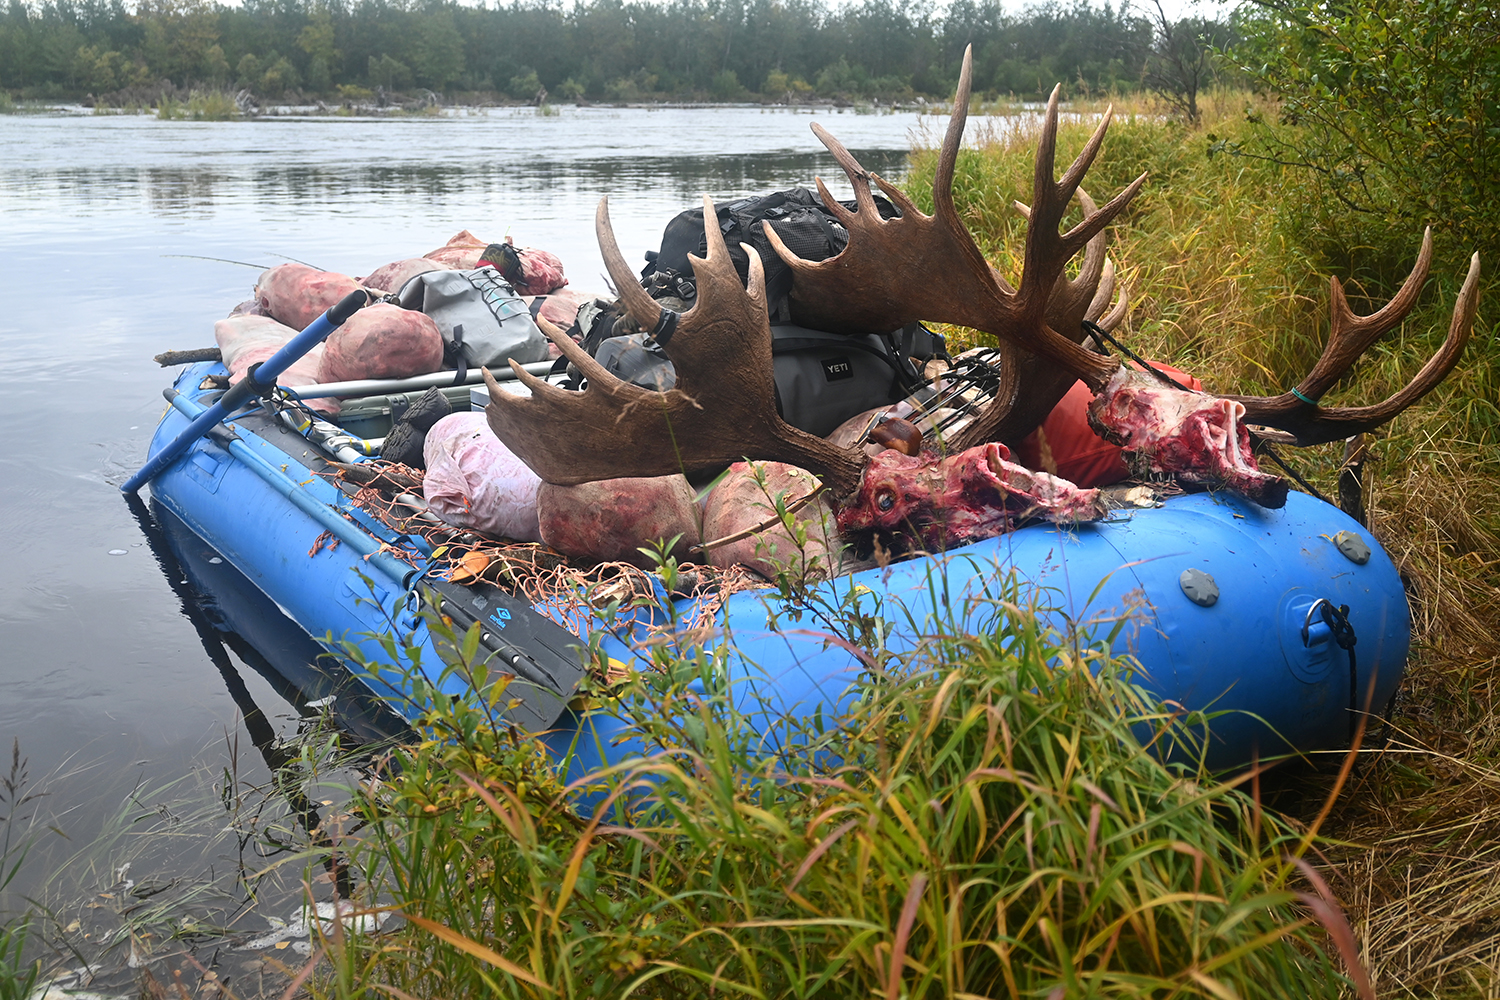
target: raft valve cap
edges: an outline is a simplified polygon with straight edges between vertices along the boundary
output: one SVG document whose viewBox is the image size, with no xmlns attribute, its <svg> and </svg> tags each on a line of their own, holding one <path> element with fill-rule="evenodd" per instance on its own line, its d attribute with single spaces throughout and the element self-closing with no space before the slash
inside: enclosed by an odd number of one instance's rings
<svg viewBox="0 0 1500 1000">
<path fill-rule="evenodd" d="M 1346 529 L 1338 532 L 1332 538 L 1338 550 L 1347 558 L 1358 565 L 1366 565 L 1371 557 L 1371 550 L 1368 544 L 1356 533 Z"/>
<path fill-rule="evenodd" d="M 1219 589 L 1213 577 L 1209 574 L 1196 568 L 1189 568 L 1182 572 L 1179 579 L 1180 587 L 1189 600 L 1202 607 L 1210 607 L 1216 604 L 1219 597 Z"/>
</svg>

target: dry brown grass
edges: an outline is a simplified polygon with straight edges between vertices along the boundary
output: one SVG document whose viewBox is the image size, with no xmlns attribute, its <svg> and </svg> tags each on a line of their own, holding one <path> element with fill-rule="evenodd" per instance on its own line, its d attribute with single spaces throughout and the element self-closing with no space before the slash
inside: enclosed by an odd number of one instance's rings
<svg viewBox="0 0 1500 1000">
<path fill-rule="evenodd" d="M 1386 468 L 1376 474 L 1371 506 L 1372 526 L 1406 577 L 1413 619 L 1413 652 L 1388 747 L 1373 758 L 1333 815 L 1328 834 L 1340 842 L 1329 854 L 1340 869 L 1339 886 L 1362 939 L 1365 959 L 1385 996 L 1500 997 L 1500 721 L 1496 701 L 1500 662 L 1500 544 L 1494 529 L 1497 504 L 1494 473 L 1475 474 L 1475 454 L 1442 447 L 1434 440 L 1401 470 Z"/>
</svg>

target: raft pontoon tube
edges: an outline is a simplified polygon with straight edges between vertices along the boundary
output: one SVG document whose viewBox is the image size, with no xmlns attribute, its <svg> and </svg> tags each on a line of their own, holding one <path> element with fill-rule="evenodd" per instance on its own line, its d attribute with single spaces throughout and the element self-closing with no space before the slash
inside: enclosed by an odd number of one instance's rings
<svg viewBox="0 0 1500 1000">
<path fill-rule="evenodd" d="M 1210 762 L 1222 767 L 1288 751 L 1325 749 L 1346 742 L 1360 713 L 1385 709 L 1403 673 L 1409 642 L 1409 614 L 1400 576 L 1374 538 L 1342 511 L 1298 492 L 1279 510 L 1267 510 L 1230 494 L 1200 494 L 1169 497 L 1161 507 L 1114 511 L 1107 520 L 1068 527 L 1038 524 L 936 556 L 916 558 L 819 584 L 814 596 L 837 606 L 850 592 L 893 627 L 888 644 L 896 653 L 914 647 L 932 630 L 976 629 L 992 616 L 989 602 L 1015 577 L 1047 623 L 1063 633 L 1113 637 L 1113 651 L 1138 658 L 1145 686 L 1189 711 L 1226 712 L 1211 724 Z M 513 715 L 520 726 L 552 732 L 548 743 L 565 748 L 583 724 L 570 778 L 613 763 L 633 751 L 622 721 L 597 710 L 585 720 L 566 706 L 571 684 L 558 694 L 543 693 L 549 678 L 576 677 L 591 630 L 607 656 L 631 664 L 650 621 L 588 622 L 580 636 L 567 632 L 512 595 L 491 586 L 464 587 L 428 577 L 427 542 L 398 534 L 352 504 L 347 490 L 315 473 L 327 465 L 308 442 L 256 408 L 197 441 L 156 475 L 151 493 L 313 636 L 354 641 L 373 664 L 388 658 L 374 637 L 392 631 L 423 651 L 421 667 L 435 678 L 443 664 L 418 610 L 425 589 L 457 623 L 485 622 L 484 643 L 537 689 Z M 719 639 L 730 635 L 729 682 L 750 718 L 834 712 L 862 667 L 851 653 L 812 633 L 767 627 L 778 599 L 770 590 L 735 593 L 718 610 Z M 153 454 L 179 435 L 217 391 L 206 376 L 223 374 L 222 366 L 204 362 L 182 371 L 152 446 Z M 366 682 L 410 718 L 419 710 L 396 672 L 369 675 Z M 668 610 L 663 592 L 657 622 L 693 617 L 691 601 Z M 1323 609 L 1347 606 L 1347 626 Z M 317 546 L 329 531 L 345 544 Z M 396 548 L 415 555 L 410 564 L 391 555 Z"/>
</svg>

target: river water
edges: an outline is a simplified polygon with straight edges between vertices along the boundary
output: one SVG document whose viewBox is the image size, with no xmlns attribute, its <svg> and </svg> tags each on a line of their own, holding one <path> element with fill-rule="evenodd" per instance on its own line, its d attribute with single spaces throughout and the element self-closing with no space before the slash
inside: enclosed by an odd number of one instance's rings
<svg viewBox="0 0 1500 1000">
<path fill-rule="evenodd" d="M 212 323 L 248 296 L 259 270 L 290 258 L 355 275 L 438 247 L 459 230 L 551 250 L 563 260 L 573 288 L 604 291 L 603 267 L 592 234 L 593 206 L 606 194 L 626 258 L 640 261 L 670 217 L 708 192 L 719 197 L 779 189 L 823 175 L 839 193 L 848 183 L 807 127 L 820 119 L 874 171 L 899 176 L 914 135 L 946 124 L 916 115 L 746 108 L 564 109 L 551 116 L 509 109 L 394 120 L 286 117 L 227 123 L 162 122 L 150 117 L 55 113 L 0 116 L 0 514 L 9 528 L 0 581 L 0 779 L 10 772 L 12 746 L 28 761 L 29 789 L 47 794 L 17 808 L 0 793 L 0 822 L 13 811 L 42 837 L 11 890 L 38 891 L 62 860 L 134 825 L 159 843 L 131 878 L 189 879 L 232 860 L 172 838 L 171 796 L 227 801 L 226 783 L 264 781 L 267 764 L 250 749 L 253 737 L 294 729 L 300 716 L 250 648 L 207 641 L 186 611 L 197 599 L 169 559 L 164 564 L 117 486 L 141 464 L 171 376 L 151 360 L 161 350 L 213 346 Z M 83 865 L 101 888 L 120 876 L 121 847 L 105 845 Z"/>
</svg>

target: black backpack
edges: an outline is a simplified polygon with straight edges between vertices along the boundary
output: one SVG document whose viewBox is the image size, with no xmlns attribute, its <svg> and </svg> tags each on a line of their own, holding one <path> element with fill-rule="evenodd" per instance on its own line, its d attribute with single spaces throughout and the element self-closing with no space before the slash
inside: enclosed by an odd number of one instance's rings
<svg viewBox="0 0 1500 1000">
<path fill-rule="evenodd" d="M 748 281 L 748 257 L 739 245 L 744 242 L 755 247 L 764 265 L 767 300 L 773 322 L 790 322 L 789 297 L 792 285 L 792 272 L 775 252 L 764 233 L 764 223 L 770 220 L 783 243 L 800 258 L 811 261 L 824 260 L 841 252 L 849 241 L 848 232 L 824 206 L 815 193 L 796 186 L 788 190 L 744 198 L 716 207 L 716 217 L 732 260 L 742 281 Z M 697 296 L 687 256 L 707 253 L 702 208 L 680 212 L 666 226 L 659 252 L 646 252 L 647 263 L 641 274 L 641 283 L 653 297 L 674 296 L 691 304 Z M 882 218 L 898 217 L 899 211 L 886 199 L 876 195 L 875 203 Z M 841 203 L 853 211 L 857 203 L 850 201 Z"/>
<path fill-rule="evenodd" d="M 948 357 L 942 337 L 915 323 L 897 331 L 873 331 L 863 334 L 837 334 L 800 327 L 790 319 L 791 271 L 772 248 L 764 232 L 764 222 L 771 221 L 784 244 L 802 259 L 817 261 L 837 255 L 848 243 L 848 232 L 808 189 L 797 188 L 741 199 L 716 208 L 717 221 L 741 281 L 748 281 L 748 257 L 738 244 L 753 244 L 763 260 L 771 324 L 777 410 L 789 424 L 824 436 L 850 416 L 922 392 L 925 382 L 911 361 Z M 637 332 L 617 304 L 597 301 L 583 305 L 570 334 L 614 376 L 642 387 L 662 391 L 675 385 L 674 367 L 649 334 Z M 651 297 L 682 313 L 695 304 L 697 292 L 687 255 L 706 254 L 703 210 L 682 211 L 667 224 L 659 251 L 649 253 L 640 281 Z M 883 219 L 900 214 L 888 200 L 877 196 L 875 202 Z M 571 387 L 580 384 L 581 373 L 569 367 Z M 560 358 L 556 370 L 567 367 Z"/>
</svg>

